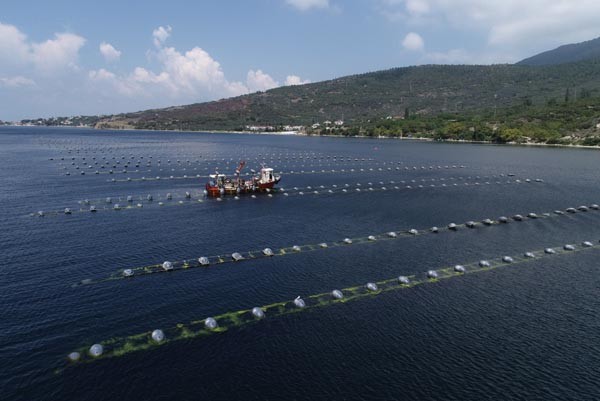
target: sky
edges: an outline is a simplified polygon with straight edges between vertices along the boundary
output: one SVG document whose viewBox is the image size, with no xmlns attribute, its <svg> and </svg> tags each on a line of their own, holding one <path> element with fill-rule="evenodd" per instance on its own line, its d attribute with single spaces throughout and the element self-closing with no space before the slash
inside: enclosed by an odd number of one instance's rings
<svg viewBox="0 0 600 401">
<path fill-rule="evenodd" d="M 9 121 L 40 117 L 109 114 L 214 100 L 277 87 L 321 81 L 348 75 L 404 66 L 426 64 L 482 64 L 509 63 L 564 44 L 589 40 L 600 36 L 600 0 L 590 0 L 236 0 L 157 1 L 153 0 L 105 0 L 101 2 L 61 0 L 44 1 L 2 0 L 0 11 L 0 120 Z"/>
</svg>

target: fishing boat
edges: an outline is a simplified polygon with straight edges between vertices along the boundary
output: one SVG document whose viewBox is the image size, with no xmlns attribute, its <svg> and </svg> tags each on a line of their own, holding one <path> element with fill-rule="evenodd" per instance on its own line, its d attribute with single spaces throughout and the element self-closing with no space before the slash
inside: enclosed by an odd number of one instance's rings
<svg viewBox="0 0 600 401">
<path fill-rule="evenodd" d="M 219 197 L 225 195 L 234 195 L 253 192 L 259 192 L 263 191 L 267 192 L 275 188 L 275 185 L 281 180 L 281 176 L 275 174 L 272 168 L 262 166 L 258 175 L 247 178 L 242 178 L 241 173 L 246 163 L 242 160 L 236 169 L 234 178 L 229 178 L 224 174 L 217 171 L 213 174 L 209 175 L 209 180 L 205 186 L 207 195 Z"/>
</svg>

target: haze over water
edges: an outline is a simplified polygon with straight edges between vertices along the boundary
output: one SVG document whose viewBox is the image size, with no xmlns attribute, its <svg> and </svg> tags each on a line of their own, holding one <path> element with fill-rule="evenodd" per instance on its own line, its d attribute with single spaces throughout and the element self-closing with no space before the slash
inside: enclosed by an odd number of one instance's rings
<svg viewBox="0 0 600 401">
<path fill-rule="evenodd" d="M 0 271 L 1 324 L 0 331 L 0 400 L 118 399 L 135 400 L 282 400 L 360 399 L 379 400 L 510 400 L 597 399 L 600 331 L 598 249 L 567 254 L 405 289 L 262 320 L 210 336 L 174 341 L 150 349 L 87 363 L 69 364 L 68 353 L 97 343 L 222 314 L 405 275 L 421 276 L 428 270 L 543 249 L 600 240 L 600 212 L 594 210 L 490 226 L 337 247 L 89 285 L 75 285 L 86 279 L 101 280 L 123 269 L 207 256 L 320 243 L 430 227 L 534 212 L 538 214 L 600 202 L 597 150 L 433 143 L 390 140 L 151 132 L 135 132 L 1 127 L 0 132 L 0 241 L 4 263 Z M 206 175 L 216 170 L 231 175 L 240 159 L 247 160 L 247 169 L 260 169 L 261 162 L 284 173 L 280 185 L 290 193 L 221 200 L 202 197 Z M 128 205 L 127 196 L 144 207 L 113 211 L 114 204 Z M 87 212 L 92 203 L 100 210 L 96 214 Z"/>
</svg>

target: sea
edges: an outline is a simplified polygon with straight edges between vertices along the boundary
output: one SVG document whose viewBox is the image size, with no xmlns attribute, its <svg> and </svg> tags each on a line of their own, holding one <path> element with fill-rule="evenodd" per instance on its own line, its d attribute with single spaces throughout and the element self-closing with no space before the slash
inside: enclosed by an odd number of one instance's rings
<svg viewBox="0 0 600 401">
<path fill-rule="evenodd" d="M 533 400 L 600 400 L 600 212 L 592 207 L 600 202 L 600 151 L 587 149 L 436 143 L 410 140 L 140 131 L 107 131 L 76 128 L 1 127 L 0 140 L 0 400 Z M 248 177 L 269 166 L 282 179 L 271 193 L 226 195 L 219 199 L 204 196 L 205 182 L 216 171 L 232 177 L 241 160 L 246 162 L 241 176 Z M 88 353 L 92 344 L 102 344 L 103 354 L 95 358 Z M 207 317 L 214 317 L 218 327 L 212 330 L 204 326 Z M 209 256 L 211 265 L 199 268 L 197 258 Z M 249 314 L 253 306 L 265 311 L 261 319 Z M 395 280 L 404 275 L 417 285 L 402 285 Z M 163 341 L 152 340 L 151 332 L 162 329 Z M 171 261 L 175 270 L 161 272 L 164 261 Z M 329 297 L 334 288 L 342 291 L 344 299 Z M 453 273 L 454 265 L 465 265 L 467 273 Z M 491 269 L 479 269 L 478 261 L 489 261 Z M 239 252 L 245 259 L 232 263 L 233 252 Z M 440 273 L 438 279 L 426 277 L 430 269 Z M 500 263 L 503 256 L 512 256 L 515 263 Z M 524 260 L 524 252 L 535 252 L 536 258 Z M 377 283 L 379 290 L 369 291 L 366 283 Z M 133 277 L 122 277 L 124 269 L 132 269 Z M 275 256 L 264 256 L 263 249 L 270 248 Z M 299 296 L 305 307 L 293 304 Z"/>
</svg>

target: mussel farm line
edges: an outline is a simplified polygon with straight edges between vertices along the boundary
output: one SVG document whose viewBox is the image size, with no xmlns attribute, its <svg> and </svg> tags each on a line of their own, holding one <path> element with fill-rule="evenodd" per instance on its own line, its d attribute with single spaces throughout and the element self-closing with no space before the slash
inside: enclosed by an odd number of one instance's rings
<svg viewBox="0 0 600 401">
<path fill-rule="evenodd" d="M 417 275 L 401 276 L 355 286 L 307 296 L 303 298 L 299 296 L 294 299 L 246 309 L 224 313 L 192 321 L 186 324 L 181 323 L 166 330 L 157 329 L 125 337 L 116 338 L 83 347 L 69 354 L 67 358 L 73 365 L 105 358 L 119 357 L 132 352 L 147 350 L 175 341 L 207 336 L 212 334 L 225 332 L 230 329 L 289 314 L 356 300 L 389 292 L 408 289 L 420 285 L 437 283 L 442 280 L 459 277 L 468 274 L 480 273 L 506 266 L 517 266 L 524 263 L 583 251 L 596 250 L 600 247 L 598 243 L 585 241 L 579 246 L 568 244 L 561 247 L 548 248 L 515 256 L 504 256 L 497 259 L 481 260 L 477 262 L 432 270 Z"/>
<path fill-rule="evenodd" d="M 406 167 L 402 168 L 398 167 L 376 168 L 348 168 L 325 170 L 326 169 L 316 170 L 298 170 L 280 171 L 276 169 L 278 173 L 288 175 L 329 174 L 352 174 L 361 173 L 382 172 L 417 171 L 434 170 L 422 166 L 420 167 L 414 166 L 410 168 Z M 112 179 L 106 181 L 108 182 L 142 182 L 147 181 L 170 180 L 174 179 L 179 180 L 203 178 L 208 178 L 208 175 L 190 175 L 176 176 L 172 175 L 168 176 L 143 177 L 139 178 L 133 178 L 129 177 L 125 179 Z M 443 168 L 465 168 L 465 166 L 446 166 Z M 441 169 L 443 167 L 437 166 Z"/>
<path fill-rule="evenodd" d="M 449 183 L 423 185 L 416 181 L 416 185 L 407 185 L 390 182 L 389 187 L 379 183 L 380 187 L 374 187 L 372 182 L 365 185 L 358 183 L 352 188 L 349 183 L 342 186 L 335 184 L 330 187 L 322 185 L 313 187 L 311 186 L 305 187 L 306 192 L 301 188 L 295 187 L 290 190 L 285 189 L 265 190 L 266 194 L 259 194 L 271 199 L 274 195 L 286 197 L 295 196 L 334 195 L 343 194 L 379 192 L 443 188 L 461 187 L 465 186 L 482 187 L 489 185 L 506 185 L 528 183 L 533 182 L 528 179 L 524 181 L 518 179 L 492 182 L 488 181 L 482 183 L 478 181 L 474 182 Z M 145 201 L 135 201 L 133 197 L 128 197 L 124 203 L 114 203 L 112 198 L 106 198 L 100 207 L 90 203 L 89 207 L 76 209 L 66 208 L 62 210 L 45 211 L 41 210 L 36 213 L 30 213 L 29 216 L 36 217 L 57 216 L 62 214 L 69 215 L 76 213 L 95 213 L 101 211 L 112 211 L 135 210 L 143 209 L 144 205 L 155 204 L 153 195 L 148 195 Z M 204 203 L 205 194 L 194 197 L 189 192 L 185 194 L 185 200 L 174 201 L 167 195 L 165 201 L 158 201 L 158 206 L 174 206 L 195 205 Z M 231 200 L 238 201 L 242 199 L 257 199 L 257 194 L 214 198 L 215 201 Z"/>
<path fill-rule="evenodd" d="M 585 212 L 592 210 L 600 210 L 600 206 L 594 204 L 590 206 L 581 206 L 577 209 L 568 207 L 565 211 L 557 210 L 551 213 L 538 213 L 531 212 L 524 215 L 516 214 L 511 217 L 502 216 L 497 220 L 485 219 L 480 222 L 468 221 L 462 224 L 450 223 L 444 226 L 425 229 L 406 229 L 359 237 L 339 239 L 333 242 L 324 242 L 316 244 L 295 245 L 274 250 L 268 247 L 261 250 L 242 252 L 236 252 L 212 256 L 201 256 L 195 259 L 182 260 L 174 262 L 166 261 L 162 263 L 120 270 L 108 277 L 100 279 L 85 279 L 73 285 L 74 286 L 97 284 L 115 280 L 126 279 L 130 280 L 136 277 L 159 273 L 168 273 L 198 268 L 205 268 L 222 265 L 228 263 L 239 263 L 243 261 L 289 255 L 357 244 L 370 244 L 378 242 L 427 235 L 435 235 L 445 232 L 453 232 L 459 229 L 475 229 L 479 227 L 489 227 L 507 224 L 511 221 L 520 222 L 553 218 L 573 214 L 578 211 Z"/>
</svg>

